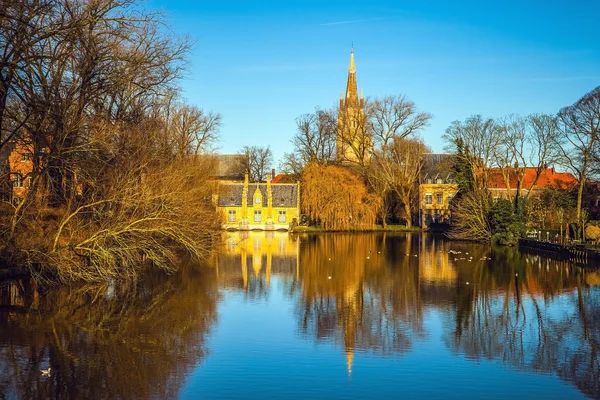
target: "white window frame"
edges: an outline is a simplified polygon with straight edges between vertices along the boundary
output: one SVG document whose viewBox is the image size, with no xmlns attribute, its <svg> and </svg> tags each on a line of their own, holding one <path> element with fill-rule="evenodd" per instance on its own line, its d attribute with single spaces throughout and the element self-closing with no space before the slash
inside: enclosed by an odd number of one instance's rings
<svg viewBox="0 0 600 400">
<path fill-rule="evenodd" d="M 228 222 L 236 222 L 237 214 L 236 210 L 230 210 L 232 209 L 228 210 Z"/>
<path fill-rule="evenodd" d="M 254 222 L 262 222 L 262 210 L 254 210 Z"/>
<path fill-rule="evenodd" d="M 443 192 L 437 192 L 436 195 L 436 200 L 437 204 L 444 204 L 443 197 Z M 441 197 L 441 202 L 440 200 Z"/>
<path fill-rule="evenodd" d="M 430 205 L 433 203 L 433 194 L 429 192 L 428 192 L 426 193 L 425 194 L 425 204 Z"/>
<path fill-rule="evenodd" d="M 281 223 L 285 223 L 287 220 L 287 214 L 286 210 L 279 210 L 278 213 L 278 222 Z"/>
</svg>

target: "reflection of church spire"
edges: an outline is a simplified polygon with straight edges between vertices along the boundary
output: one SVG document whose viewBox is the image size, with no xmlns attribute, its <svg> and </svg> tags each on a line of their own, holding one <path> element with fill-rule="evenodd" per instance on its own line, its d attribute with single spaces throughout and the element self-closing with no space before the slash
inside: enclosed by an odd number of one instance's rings
<svg viewBox="0 0 600 400">
<path fill-rule="evenodd" d="M 354 350 L 352 349 L 347 349 L 345 353 L 346 353 L 347 367 L 348 379 L 351 379 L 352 372 L 353 360 Z"/>
<path fill-rule="evenodd" d="M 356 342 L 357 330 L 361 323 L 362 306 L 361 302 L 362 290 L 362 285 L 358 282 L 351 282 L 345 289 L 344 297 L 343 312 L 344 336 L 344 341 L 347 366 L 348 377 L 350 380 L 352 371 L 354 351 Z"/>
</svg>

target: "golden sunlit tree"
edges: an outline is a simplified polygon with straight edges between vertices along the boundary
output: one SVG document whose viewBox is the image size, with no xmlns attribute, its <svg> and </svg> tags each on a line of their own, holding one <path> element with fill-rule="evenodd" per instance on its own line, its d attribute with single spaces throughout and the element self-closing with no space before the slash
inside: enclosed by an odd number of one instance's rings
<svg viewBox="0 0 600 400">
<path fill-rule="evenodd" d="M 367 230 L 373 228 L 380 203 L 379 199 L 374 195 L 368 193 L 366 188 L 360 179 L 345 168 L 333 166 L 325 166 L 315 163 L 311 163 L 305 168 L 302 178 L 302 202 L 303 208 L 310 218 L 319 223 L 327 230 Z"/>
</svg>

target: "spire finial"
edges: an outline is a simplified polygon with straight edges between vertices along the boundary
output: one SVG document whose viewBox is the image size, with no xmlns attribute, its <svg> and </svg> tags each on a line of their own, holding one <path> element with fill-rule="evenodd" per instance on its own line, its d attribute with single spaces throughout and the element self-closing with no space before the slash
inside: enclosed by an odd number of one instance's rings
<svg viewBox="0 0 600 400">
<path fill-rule="evenodd" d="M 350 64 L 348 71 L 350 73 L 354 73 L 356 72 L 354 60 L 354 51 L 352 47 L 351 51 Z"/>
</svg>

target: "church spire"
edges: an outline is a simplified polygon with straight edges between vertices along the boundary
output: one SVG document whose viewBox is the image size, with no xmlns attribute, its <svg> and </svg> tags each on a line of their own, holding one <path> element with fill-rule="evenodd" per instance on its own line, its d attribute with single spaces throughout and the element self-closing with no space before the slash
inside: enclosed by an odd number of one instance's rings
<svg viewBox="0 0 600 400">
<path fill-rule="evenodd" d="M 345 103 L 346 107 L 358 107 L 358 93 L 356 79 L 356 71 L 354 59 L 354 51 L 352 48 L 350 59 L 350 64 L 348 70 L 348 78 L 346 92 L 346 96 Z"/>
</svg>

